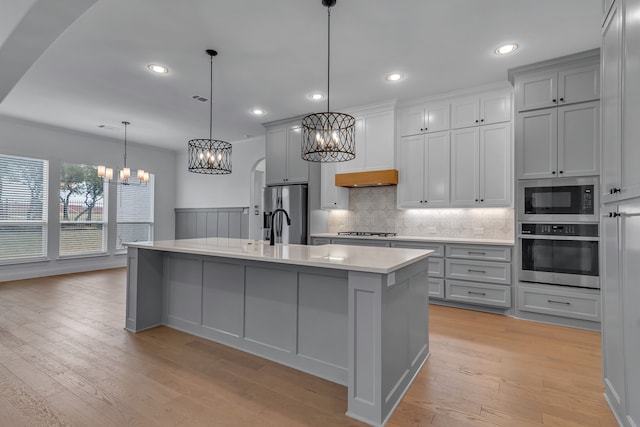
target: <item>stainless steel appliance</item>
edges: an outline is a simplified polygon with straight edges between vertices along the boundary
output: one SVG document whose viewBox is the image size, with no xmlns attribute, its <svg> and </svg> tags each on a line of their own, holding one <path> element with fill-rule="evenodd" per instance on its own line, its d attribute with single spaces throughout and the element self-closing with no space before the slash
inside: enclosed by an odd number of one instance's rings
<svg viewBox="0 0 640 427">
<path fill-rule="evenodd" d="M 598 195 L 598 177 L 587 177 L 583 178 L 566 178 L 519 181 L 519 204 L 518 209 L 520 221 L 540 222 L 544 221 L 561 222 L 598 222 L 598 208 L 599 204 Z"/>
<path fill-rule="evenodd" d="M 271 226 L 272 221 L 271 216 L 276 209 L 284 209 L 288 214 L 291 220 L 291 225 L 286 224 L 284 215 L 277 215 L 273 222 L 275 243 L 307 244 L 307 228 L 308 214 L 307 210 L 308 200 L 307 194 L 308 190 L 306 183 L 298 185 L 278 186 L 266 187 L 264 191 L 264 218 L 263 225 L 264 235 L 265 240 L 270 238 Z"/>
<path fill-rule="evenodd" d="M 520 244 L 521 264 L 519 271 L 519 280 L 522 281 L 599 289 L 599 268 L 598 255 L 599 239 L 598 224 L 587 223 L 571 224 L 527 223 L 520 223 L 518 239 Z"/>
</svg>

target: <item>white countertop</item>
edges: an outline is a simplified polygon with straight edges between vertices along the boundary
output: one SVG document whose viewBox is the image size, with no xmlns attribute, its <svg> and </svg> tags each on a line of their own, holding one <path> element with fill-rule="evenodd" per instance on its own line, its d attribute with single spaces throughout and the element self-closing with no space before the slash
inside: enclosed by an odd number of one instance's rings
<svg viewBox="0 0 640 427">
<path fill-rule="evenodd" d="M 366 247 L 347 245 L 322 245 L 318 246 L 285 244 L 277 244 L 271 247 L 268 241 L 224 238 L 200 238 L 196 239 L 171 240 L 127 243 L 127 246 L 139 248 L 170 252 L 213 256 L 247 260 L 261 261 L 345 270 L 387 274 L 427 257 L 434 252 L 430 250 L 375 247 Z"/>
<path fill-rule="evenodd" d="M 474 244 L 496 245 L 513 246 L 515 240 L 487 239 L 458 238 L 456 237 L 436 237 L 414 236 L 394 236 L 390 237 L 372 236 L 337 235 L 336 233 L 314 233 L 310 237 L 341 239 L 361 239 L 372 240 L 395 241 L 406 241 L 430 243 L 451 243 Z"/>
</svg>

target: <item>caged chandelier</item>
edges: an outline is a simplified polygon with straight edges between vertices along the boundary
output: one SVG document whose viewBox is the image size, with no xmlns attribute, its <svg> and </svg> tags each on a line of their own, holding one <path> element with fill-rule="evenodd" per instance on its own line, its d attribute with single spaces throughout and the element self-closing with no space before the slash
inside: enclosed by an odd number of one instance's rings
<svg viewBox="0 0 640 427">
<path fill-rule="evenodd" d="M 212 139 L 212 131 L 213 109 L 212 105 L 213 65 L 213 57 L 217 55 L 217 51 L 208 48 L 206 52 L 210 57 L 210 96 L 209 100 L 210 108 L 209 139 L 193 139 L 188 141 L 188 171 L 195 173 L 220 175 L 221 174 L 230 174 L 232 171 L 231 163 L 232 145 L 228 142 L 220 140 Z"/>
<path fill-rule="evenodd" d="M 313 162 L 340 162 L 355 159 L 355 118 L 347 114 L 335 112 L 331 112 L 329 91 L 330 85 L 330 29 L 331 7 L 336 4 L 336 0 L 322 0 L 322 4 L 328 9 L 327 67 L 327 112 L 311 114 L 302 119 L 302 159 Z"/>
</svg>

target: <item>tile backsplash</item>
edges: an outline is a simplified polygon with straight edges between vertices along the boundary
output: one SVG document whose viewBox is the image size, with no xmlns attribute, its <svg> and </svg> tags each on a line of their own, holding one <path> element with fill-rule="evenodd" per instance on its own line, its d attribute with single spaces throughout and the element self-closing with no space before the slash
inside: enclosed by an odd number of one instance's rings
<svg viewBox="0 0 640 427">
<path fill-rule="evenodd" d="M 465 209 L 457 208 L 435 209 L 412 209 L 402 210 L 396 208 L 396 186 L 381 187 L 349 188 L 349 210 L 338 210 L 329 212 L 328 231 L 332 233 L 340 231 L 366 231 L 393 232 L 403 236 L 450 237 L 489 239 L 505 239 L 512 240 L 514 236 L 514 210 L 510 208 L 489 208 Z"/>
</svg>

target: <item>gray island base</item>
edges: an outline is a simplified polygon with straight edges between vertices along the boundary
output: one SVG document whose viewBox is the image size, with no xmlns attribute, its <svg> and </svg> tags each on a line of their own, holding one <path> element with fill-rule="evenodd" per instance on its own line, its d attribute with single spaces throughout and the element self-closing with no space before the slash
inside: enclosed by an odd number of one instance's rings
<svg viewBox="0 0 640 427">
<path fill-rule="evenodd" d="M 384 425 L 429 356 L 428 333 L 428 257 L 431 252 L 426 250 L 329 245 L 317 246 L 293 245 L 268 245 L 263 242 L 237 239 L 209 238 L 168 241 L 138 242 L 128 245 L 127 299 L 126 330 L 137 332 L 164 325 L 260 356 L 346 386 L 348 395 L 347 415 L 374 426 Z"/>
</svg>

